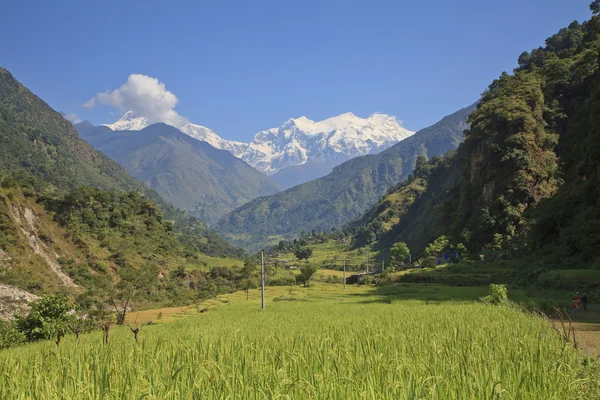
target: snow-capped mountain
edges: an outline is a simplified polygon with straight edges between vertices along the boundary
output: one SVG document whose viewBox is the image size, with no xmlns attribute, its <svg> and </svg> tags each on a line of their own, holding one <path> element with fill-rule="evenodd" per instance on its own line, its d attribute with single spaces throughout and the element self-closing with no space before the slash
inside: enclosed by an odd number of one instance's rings
<svg viewBox="0 0 600 400">
<path fill-rule="evenodd" d="M 129 130 L 141 130 L 150 125 L 149 120 L 144 117 L 137 117 L 134 111 L 127 111 L 121 118 L 115 122 L 111 124 L 102 124 L 108 127 L 114 131 Z"/>
<path fill-rule="evenodd" d="M 347 113 L 317 122 L 304 117 L 290 119 L 278 128 L 273 128 L 257 133 L 250 144 L 234 141 L 225 140 L 208 128 L 184 120 L 177 128 L 184 133 L 198 140 L 207 142 L 215 148 L 226 150 L 267 175 L 273 175 L 273 179 L 285 187 L 290 187 L 326 175 L 337 165 L 354 157 L 369 154 L 377 153 L 410 136 L 414 133 L 400 126 L 394 117 L 383 114 L 375 114 L 368 118 L 361 118 L 351 113 Z M 141 130 L 152 124 L 147 118 L 136 116 L 135 112 L 129 111 L 115 123 L 104 125 L 114 130 Z"/>
<path fill-rule="evenodd" d="M 368 118 L 361 118 L 351 113 L 348 113 L 317 122 L 304 117 L 290 119 L 278 128 L 273 128 L 257 133 L 242 156 L 243 160 L 266 174 L 271 175 L 285 168 L 303 165 L 308 163 L 325 164 L 329 166 L 340 163 L 354 157 L 379 152 L 410 136 L 415 133 L 400 126 L 394 117 L 383 114 L 375 114 Z"/>
<path fill-rule="evenodd" d="M 188 123 L 179 128 L 182 132 L 194 138 L 208 143 L 216 148 L 228 151 L 240 159 L 248 146 L 247 143 L 225 140 L 208 128 L 188 122 Z"/>
<path fill-rule="evenodd" d="M 185 121 L 184 123 L 175 127 L 184 133 L 194 138 L 208 143 L 216 148 L 229 151 L 235 156 L 240 158 L 249 144 L 235 141 L 229 141 L 222 138 L 208 128 Z M 151 124 L 147 118 L 137 116 L 134 111 L 128 111 L 117 121 L 111 124 L 103 124 L 114 131 L 127 130 L 133 130 L 137 131 L 145 128 Z"/>
</svg>

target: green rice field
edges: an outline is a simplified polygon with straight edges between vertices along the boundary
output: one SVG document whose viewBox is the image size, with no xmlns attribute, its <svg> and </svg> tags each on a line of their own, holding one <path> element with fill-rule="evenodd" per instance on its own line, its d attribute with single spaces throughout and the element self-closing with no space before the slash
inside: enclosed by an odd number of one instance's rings
<svg viewBox="0 0 600 400">
<path fill-rule="evenodd" d="M 199 313 L 190 311 L 166 321 L 142 327 L 138 346 L 126 326 L 112 329 L 110 345 L 103 344 L 101 333 L 85 334 L 77 344 L 74 337 L 66 337 L 59 348 L 52 342 L 41 342 L 0 352 L 0 399 L 351 399 L 584 399 L 599 398 L 597 363 L 565 342 L 541 319 L 508 307 L 485 305 L 475 300 L 486 291 L 481 288 L 465 288 L 467 294 L 460 300 L 451 300 L 443 295 L 444 287 L 412 285 L 409 293 L 405 284 L 382 292 L 373 287 L 350 286 L 345 293 L 339 285 L 317 283 L 311 288 L 268 288 L 267 309 L 260 312 L 259 292 L 254 289 L 248 302 L 244 293 L 236 293 L 207 302 L 209 312 Z"/>
</svg>

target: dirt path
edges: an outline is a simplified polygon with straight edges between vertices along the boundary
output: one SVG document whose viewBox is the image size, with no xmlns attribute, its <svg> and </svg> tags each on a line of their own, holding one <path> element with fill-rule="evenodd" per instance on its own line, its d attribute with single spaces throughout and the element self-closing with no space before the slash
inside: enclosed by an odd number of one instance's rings
<svg viewBox="0 0 600 400">
<path fill-rule="evenodd" d="M 575 330 L 575 334 L 578 345 L 581 350 L 593 356 L 600 357 L 600 305 L 590 304 L 587 311 L 583 311 L 582 309 L 576 313 L 570 313 L 567 315 L 571 318 L 572 326 Z M 554 320 L 556 326 L 560 328 L 560 320 Z"/>
</svg>

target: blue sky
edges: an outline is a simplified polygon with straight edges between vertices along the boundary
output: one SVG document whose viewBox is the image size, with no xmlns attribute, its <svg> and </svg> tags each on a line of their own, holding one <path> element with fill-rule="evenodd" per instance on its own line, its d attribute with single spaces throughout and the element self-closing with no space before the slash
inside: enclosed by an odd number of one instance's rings
<svg viewBox="0 0 600 400">
<path fill-rule="evenodd" d="M 428 126 L 448 114 L 475 101 L 488 84 L 502 72 L 513 70 L 520 52 L 542 45 L 547 37 L 574 20 L 582 21 L 590 17 L 589 0 L 551 0 L 361 1 L 297 0 L 261 1 L 50 1 L 4 0 L 0 17 L 0 64 L 56 110 L 75 114 L 96 124 L 112 122 L 120 116 L 119 109 L 98 101 L 91 110 L 80 106 L 99 93 L 120 88 L 132 73 L 157 78 L 177 98 L 175 112 L 193 122 L 207 126 L 225 138 L 248 141 L 258 131 L 279 125 L 290 117 L 307 116 L 315 121 L 349 111 L 364 118 L 377 111 L 397 116 L 407 128 L 415 130 Z"/>
</svg>

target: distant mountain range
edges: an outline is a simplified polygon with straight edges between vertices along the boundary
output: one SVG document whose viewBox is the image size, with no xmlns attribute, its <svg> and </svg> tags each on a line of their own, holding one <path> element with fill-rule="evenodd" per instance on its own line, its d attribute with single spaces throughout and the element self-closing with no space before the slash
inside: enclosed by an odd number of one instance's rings
<svg viewBox="0 0 600 400">
<path fill-rule="evenodd" d="M 402 128 L 395 118 L 384 114 L 375 114 L 368 118 L 361 118 L 351 113 L 347 113 L 318 122 L 302 117 L 288 120 L 278 128 L 273 128 L 257 133 L 249 144 L 240 142 L 225 140 L 208 128 L 188 122 L 178 128 L 184 133 L 196 139 L 206 142 L 219 149 L 226 150 L 267 175 L 272 175 L 272 179 L 284 187 L 288 188 L 328 174 L 333 168 L 341 163 L 357 156 L 377 153 L 414 134 L 414 132 Z M 143 117 L 139 117 L 130 110 L 114 123 L 105 125 L 113 130 L 140 130 L 149 126 L 149 121 Z"/>
<path fill-rule="evenodd" d="M 230 141 L 223 139 L 208 128 L 188 122 L 182 126 L 178 127 L 182 132 L 198 140 L 204 141 L 216 148 L 229 151 L 235 156 L 240 158 L 249 144 L 235 141 Z M 141 130 L 151 125 L 148 119 L 144 117 L 138 117 L 134 111 L 128 111 L 117 121 L 111 124 L 103 124 L 114 131 L 122 131 L 129 130 L 134 131 Z"/>
<path fill-rule="evenodd" d="M 121 165 L 131 174 L 159 193 L 167 200 L 210 224 L 234 209 L 257 197 L 273 194 L 282 188 L 266 176 L 227 151 L 217 149 L 206 141 L 197 140 L 183 133 L 176 128 L 162 123 L 153 124 L 138 130 L 113 131 L 112 128 L 123 127 L 139 128 L 145 124 L 142 119 L 130 117 L 127 124 L 125 118 L 112 125 L 95 127 L 86 121 L 75 125 L 83 139 Z M 198 136 L 215 142 L 213 134 L 208 129 L 189 123 L 189 129 L 194 129 Z"/>
<path fill-rule="evenodd" d="M 289 239 L 300 235 L 302 231 L 307 232 L 314 230 L 328 230 L 334 227 L 340 227 L 349 221 L 360 216 L 382 196 L 390 188 L 402 181 L 412 172 L 418 156 L 423 155 L 428 157 L 439 156 L 457 147 L 462 140 L 464 131 L 468 126 L 466 121 L 470 112 L 476 108 L 472 105 L 444 118 L 439 122 L 414 134 L 410 137 L 377 154 L 357 157 L 335 167 L 331 173 L 326 176 L 294 187 L 285 191 L 266 197 L 258 198 L 237 209 L 223 219 L 215 226 L 216 230 L 233 243 L 253 251 L 265 246 L 276 244 L 280 239 Z M 393 127 L 393 121 L 387 121 Z"/>
</svg>

